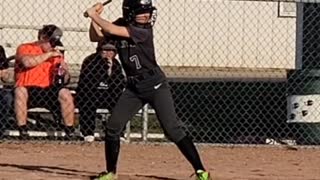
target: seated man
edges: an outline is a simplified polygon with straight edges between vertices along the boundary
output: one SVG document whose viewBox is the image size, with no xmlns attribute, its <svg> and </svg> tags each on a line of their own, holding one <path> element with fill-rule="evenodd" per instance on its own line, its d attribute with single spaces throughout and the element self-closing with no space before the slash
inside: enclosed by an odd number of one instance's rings
<svg viewBox="0 0 320 180">
<path fill-rule="evenodd" d="M 73 125 L 74 123 L 74 107 L 73 98 L 69 89 L 65 88 L 64 85 L 70 77 L 67 65 L 64 59 L 63 53 L 55 46 L 62 46 L 60 39 L 62 35 L 62 30 L 57 26 L 50 24 L 51 25 L 46 25 L 38 32 L 38 41 L 23 44 L 18 47 L 16 52 L 15 73 L 15 88 L 14 93 L 15 97 L 14 102 L 14 106 L 17 122 L 22 139 L 28 136 L 27 129 L 27 109 L 31 107 L 45 107 L 53 112 L 59 106 L 61 111 L 65 126 L 65 131 L 67 138 L 71 137 L 74 131 Z"/>
<path fill-rule="evenodd" d="M 105 108 L 111 111 L 115 105 L 125 86 L 125 77 L 122 72 L 122 68 L 118 60 L 115 58 L 116 54 L 116 49 L 112 42 L 105 42 L 98 46 L 97 52 L 92 54 L 85 58 L 83 62 L 79 79 L 77 90 L 77 98 L 76 98 L 79 110 L 80 117 L 79 117 L 81 132 L 84 137 L 84 141 L 90 142 L 94 141 L 94 136 L 96 113 L 97 108 Z"/>
<path fill-rule="evenodd" d="M 6 56 L 5 50 L 1 45 L 0 47 L 0 77 L 1 81 L 0 86 L 0 139 L 2 139 L 4 134 L 5 128 L 7 124 L 9 116 L 10 111 L 12 108 L 11 103 L 12 105 L 12 88 L 8 87 L 9 86 L 1 83 L 3 83 L 7 82 L 9 78 L 9 74 L 7 69 L 9 68 L 8 60 Z"/>
</svg>

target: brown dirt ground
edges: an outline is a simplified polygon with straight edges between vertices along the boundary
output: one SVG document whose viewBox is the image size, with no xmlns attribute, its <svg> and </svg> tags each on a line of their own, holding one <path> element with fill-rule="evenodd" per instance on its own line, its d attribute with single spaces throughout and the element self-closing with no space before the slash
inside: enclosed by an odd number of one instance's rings
<svg viewBox="0 0 320 180">
<path fill-rule="evenodd" d="M 104 170 L 105 164 L 104 162 L 103 143 L 97 142 L 90 144 L 85 143 L 41 142 L 6 142 L 0 144 L 0 180 L 39 180 L 43 179 L 58 180 L 64 180 L 68 179 L 77 180 L 84 180 L 89 179 L 89 176 Z M 214 180 L 288 180 L 311 180 L 320 179 L 320 148 L 300 148 L 297 150 L 290 150 L 283 147 L 268 147 L 264 146 L 256 147 L 249 146 L 245 147 L 224 147 L 200 145 L 198 148 L 205 165 L 212 175 Z M 118 171 L 120 180 L 142 180 L 173 179 L 186 180 L 195 178 L 190 176 L 193 170 L 175 146 L 171 144 L 123 144 L 121 151 Z"/>
</svg>

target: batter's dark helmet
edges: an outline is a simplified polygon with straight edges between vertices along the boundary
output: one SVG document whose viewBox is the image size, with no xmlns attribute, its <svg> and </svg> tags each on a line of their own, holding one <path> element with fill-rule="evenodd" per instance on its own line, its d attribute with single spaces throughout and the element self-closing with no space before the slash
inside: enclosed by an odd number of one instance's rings
<svg viewBox="0 0 320 180">
<path fill-rule="evenodd" d="M 123 12 L 123 18 L 128 22 L 132 22 L 134 19 L 136 15 L 144 13 L 149 13 L 153 16 L 151 18 L 153 22 L 151 23 L 155 23 L 156 9 L 152 4 L 152 0 L 123 0 L 123 4 L 122 8 Z"/>
</svg>

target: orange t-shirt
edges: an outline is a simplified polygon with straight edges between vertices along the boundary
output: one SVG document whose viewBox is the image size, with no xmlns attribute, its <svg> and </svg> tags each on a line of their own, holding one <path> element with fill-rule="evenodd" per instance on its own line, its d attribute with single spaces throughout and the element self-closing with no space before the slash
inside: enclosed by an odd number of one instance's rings
<svg viewBox="0 0 320 180">
<path fill-rule="evenodd" d="M 16 87 L 23 86 L 33 86 L 45 88 L 45 87 L 49 87 L 53 82 L 53 71 L 55 67 L 57 64 L 62 62 L 64 58 L 60 57 L 53 57 L 55 58 L 50 58 L 47 60 L 36 66 L 29 68 L 23 67 L 23 66 L 19 60 L 20 59 L 16 59 L 15 66 L 15 78 L 16 82 L 15 85 Z M 40 46 L 35 43 L 26 43 L 28 44 L 23 44 L 18 47 L 16 52 L 17 56 L 30 55 L 39 55 L 44 54 L 44 53 Z"/>
</svg>

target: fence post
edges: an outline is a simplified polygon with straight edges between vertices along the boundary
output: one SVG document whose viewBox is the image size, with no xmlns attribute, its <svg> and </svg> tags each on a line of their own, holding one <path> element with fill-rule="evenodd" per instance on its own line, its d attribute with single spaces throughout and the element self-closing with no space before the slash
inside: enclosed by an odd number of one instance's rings
<svg viewBox="0 0 320 180">
<path fill-rule="evenodd" d="M 129 122 L 126 124 L 126 141 L 129 142 L 130 142 L 131 127 L 131 123 L 130 122 L 132 121 L 127 121 Z"/>
<path fill-rule="evenodd" d="M 142 124 L 143 122 L 142 127 L 142 138 L 143 142 L 146 142 L 147 141 L 148 129 L 148 104 L 144 105 L 144 106 L 142 110 L 142 119 L 143 121 Z"/>
</svg>

